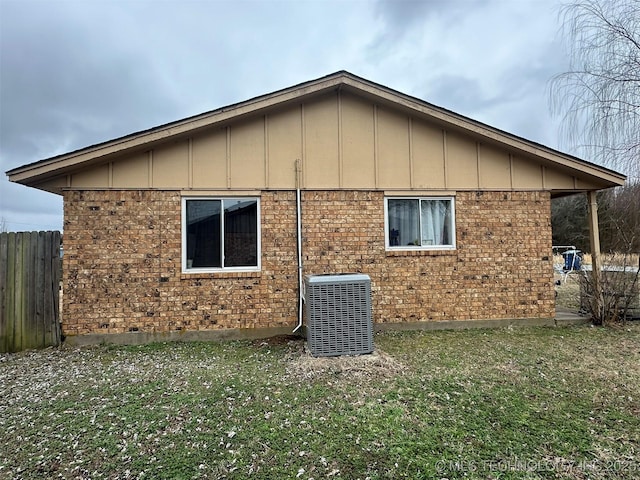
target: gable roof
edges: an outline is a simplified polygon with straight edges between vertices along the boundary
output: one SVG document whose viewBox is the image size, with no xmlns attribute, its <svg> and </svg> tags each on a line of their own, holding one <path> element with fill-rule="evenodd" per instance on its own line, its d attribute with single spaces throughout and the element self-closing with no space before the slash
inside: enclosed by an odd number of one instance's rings
<svg viewBox="0 0 640 480">
<path fill-rule="evenodd" d="M 594 179 L 604 188 L 623 185 L 626 179 L 625 175 L 517 136 L 357 76 L 345 71 L 340 71 L 323 77 L 204 113 L 145 130 L 14 168 L 5 172 L 11 181 L 35 187 L 49 179 L 83 167 L 104 161 L 114 156 L 147 148 L 168 140 L 194 134 L 219 124 L 295 103 L 300 103 L 337 89 L 352 92 L 380 104 L 403 110 L 412 115 L 428 119 L 443 126 L 472 136 L 482 141 L 499 144 L 516 152 L 536 157 L 549 163 Z"/>
</svg>

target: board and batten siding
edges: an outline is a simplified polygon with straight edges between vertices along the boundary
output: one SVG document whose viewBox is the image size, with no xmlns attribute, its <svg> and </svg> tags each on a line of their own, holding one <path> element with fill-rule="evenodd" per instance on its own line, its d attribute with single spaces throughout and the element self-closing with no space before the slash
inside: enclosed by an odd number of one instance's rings
<svg viewBox="0 0 640 480">
<path fill-rule="evenodd" d="M 475 139 L 467 133 L 444 128 L 436 122 L 415 116 L 396 107 L 378 103 L 346 91 L 334 91 L 307 100 L 303 103 L 285 105 L 281 108 L 234 119 L 165 143 L 154 144 L 152 149 L 132 153 L 50 180 L 51 184 L 74 189 L 106 189 L 285 190 L 295 188 L 295 160 L 300 158 L 302 167 L 301 188 L 311 190 L 341 189 L 384 190 L 566 190 L 591 187 L 588 183 L 558 165 L 546 165 L 538 159 L 527 158 L 498 145 Z"/>
</svg>

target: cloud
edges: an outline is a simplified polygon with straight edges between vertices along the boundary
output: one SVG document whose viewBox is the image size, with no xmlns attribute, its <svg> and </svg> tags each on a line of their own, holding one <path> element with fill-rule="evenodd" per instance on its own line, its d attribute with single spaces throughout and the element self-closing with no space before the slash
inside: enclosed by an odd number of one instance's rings
<svg viewBox="0 0 640 480">
<path fill-rule="evenodd" d="M 454 26 L 461 16 L 473 16 L 475 12 L 484 8 L 489 2 L 485 0 L 479 0 L 474 2 L 437 0 L 428 1 L 414 0 L 377 0 L 374 5 L 375 16 L 383 22 L 383 37 L 388 40 L 401 38 L 415 27 L 421 27 L 426 23 L 436 22 L 445 27 Z"/>
<path fill-rule="evenodd" d="M 131 2 L 0 0 L 0 166 L 3 171 L 31 162 L 220 107 L 344 69 L 384 85 L 541 143 L 557 141 L 546 107 L 546 81 L 562 64 L 562 50 L 552 44 L 557 26 L 554 0 L 484 1 L 331 1 L 315 2 L 139 1 Z M 0 216 L 22 223 L 46 222 L 52 207 L 62 219 L 60 198 L 9 183 L 3 178 Z"/>
<path fill-rule="evenodd" d="M 3 46 L 2 67 L 2 134 L 3 156 L 8 156 L 3 166 L 13 166 L 45 156 L 53 155 L 118 136 L 148 126 L 148 122 L 168 121 L 175 108 L 171 104 L 174 100 L 165 96 L 157 74 L 148 67 L 147 59 L 129 43 L 130 33 L 122 17 L 107 8 L 102 18 L 92 15 L 79 3 L 41 3 L 37 9 L 19 8 L 11 1 L 8 8 L 3 8 L 2 41 Z M 110 29 L 101 28 L 100 21 L 124 26 L 120 38 Z"/>
<path fill-rule="evenodd" d="M 550 77 L 566 68 L 566 53 L 557 38 L 557 8 L 554 2 L 546 0 L 509 2 L 497 0 L 486 0 L 482 2 L 397 2 L 384 0 L 376 3 L 376 13 L 379 23 L 376 36 L 368 46 L 369 59 L 376 58 L 381 70 L 397 72 L 399 89 L 430 102 L 523 137 L 552 146 L 558 146 L 557 123 L 549 116 L 546 84 Z M 392 49 L 394 55 L 383 55 Z"/>
<path fill-rule="evenodd" d="M 0 204 L 2 208 L 0 212 L 0 226 L 8 231 L 51 230 L 62 230 L 62 197 L 20 185 L 11 183 L 5 178 L 0 181 Z"/>
</svg>

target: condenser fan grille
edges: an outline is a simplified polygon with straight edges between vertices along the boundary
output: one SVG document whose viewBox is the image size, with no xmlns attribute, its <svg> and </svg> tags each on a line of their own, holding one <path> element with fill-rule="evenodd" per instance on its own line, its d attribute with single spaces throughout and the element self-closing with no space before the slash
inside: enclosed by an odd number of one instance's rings
<svg viewBox="0 0 640 480">
<path fill-rule="evenodd" d="M 322 356 L 353 355 L 371 353 L 373 349 L 373 331 L 371 309 L 371 295 L 370 278 L 366 275 L 355 274 L 351 275 L 310 275 L 305 278 L 305 300 L 307 323 L 307 342 L 312 355 Z"/>
</svg>

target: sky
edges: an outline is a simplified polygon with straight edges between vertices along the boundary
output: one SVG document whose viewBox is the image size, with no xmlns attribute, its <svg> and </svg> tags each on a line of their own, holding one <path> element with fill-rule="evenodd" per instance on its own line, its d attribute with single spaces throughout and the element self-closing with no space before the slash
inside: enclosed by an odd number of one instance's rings
<svg viewBox="0 0 640 480">
<path fill-rule="evenodd" d="M 62 230 L 62 197 L 9 182 L 4 172 L 13 168 L 231 104 L 343 70 L 522 137 L 573 154 L 560 140 L 560 120 L 551 115 L 549 105 L 549 80 L 569 67 L 568 51 L 560 36 L 560 0 L 448 0 L 410 1 L 395 0 L 293 1 L 141 0 L 0 0 L 0 231 Z"/>
</svg>

